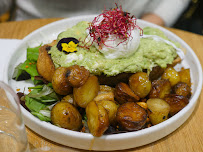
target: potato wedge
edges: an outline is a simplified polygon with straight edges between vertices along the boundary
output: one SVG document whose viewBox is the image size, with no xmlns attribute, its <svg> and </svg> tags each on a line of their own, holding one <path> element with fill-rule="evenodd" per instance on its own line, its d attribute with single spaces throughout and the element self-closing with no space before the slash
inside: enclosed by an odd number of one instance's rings
<svg viewBox="0 0 203 152">
<path fill-rule="evenodd" d="M 128 102 L 134 102 L 139 101 L 140 97 L 134 93 L 126 83 L 120 82 L 120 83 L 116 85 L 114 93 L 116 101 L 118 101 L 119 104 L 122 104 Z"/>
<path fill-rule="evenodd" d="M 163 99 L 170 105 L 170 110 L 169 114 L 172 116 L 179 112 L 181 110 L 189 103 L 189 99 L 183 96 L 172 94 L 168 95 Z"/>
<path fill-rule="evenodd" d="M 74 99 L 79 106 L 83 108 L 86 108 L 87 104 L 93 100 L 97 95 L 99 91 L 99 85 L 98 78 L 95 76 L 90 76 L 86 82 L 85 84 L 80 87 L 76 88 L 73 89 L 73 93 Z"/>
<path fill-rule="evenodd" d="M 101 100 L 103 101 L 96 101 L 96 104 L 99 105 L 103 106 L 107 112 L 107 113 L 109 117 L 109 122 L 111 125 L 115 125 L 116 121 L 116 115 L 118 107 L 115 102 L 106 100 Z"/>
<path fill-rule="evenodd" d="M 133 102 L 128 102 L 119 106 L 118 110 L 117 111 L 116 118 L 117 122 L 121 125 L 123 129 L 130 131 L 138 130 L 143 128 L 147 120 L 147 113 L 144 108 L 143 108 L 137 104 Z"/>
<path fill-rule="evenodd" d="M 129 85 L 130 87 L 136 95 L 137 95 L 141 98 L 143 98 L 147 96 L 151 89 L 151 81 L 150 81 L 148 76 L 147 73 L 141 72 L 140 72 L 133 74 L 129 79 Z"/>
<path fill-rule="evenodd" d="M 180 77 L 177 71 L 172 67 L 167 67 L 169 68 L 166 68 L 161 78 L 164 79 L 168 79 L 170 81 L 171 85 L 172 86 L 173 86 L 179 82 L 180 81 Z"/>
<path fill-rule="evenodd" d="M 184 69 L 178 72 L 178 73 L 180 77 L 180 82 L 182 82 L 186 83 L 190 88 L 191 86 L 191 82 L 190 73 L 190 69 Z"/>
<path fill-rule="evenodd" d="M 84 85 L 84 84 L 87 80 L 89 76 L 90 72 L 88 70 L 81 66 L 75 65 L 69 67 L 68 66 L 66 75 L 67 81 L 72 87 L 79 87 L 83 85 Z"/>
<path fill-rule="evenodd" d="M 156 98 L 152 98 L 147 100 L 147 106 L 150 112 L 149 113 L 149 118 L 152 124 L 155 125 L 160 123 L 168 119 L 168 115 L 170 110 L 170 106 L 167 102 L 162 99 Z"/>
<path fill-rule="evenodd" d="M 97 105 L 95 101 L 90 101 L 92 102 L 89 102 L 86 108 L 86 112 L 87 120 L 88 127 L 90 132 L 93 136 L 98 137 L 102 136 L 107 129 L 108 129 L 109 125 L 109 118 L 107 112 L 103 106 L 98 104 Z"/>
<path fill-rule="evenodd" d="M 53 62 L 49 54 L 48 53 L 49 49 L 50 51 L 51 46 L 47 45 L 43 45 L 45 46 L 41 46 L 39 49 L 39 54 L 37 62 L 37 70 L 39 74 L 40 75 L 46 80 L 50 82 L 52 82 L 52 78 L 54 74 L 55 70 L 55 67 Z"/>
<path fill-rule="evenodd" d="M 81 128 L 82 124 L 82 117 L 81 115 L 75 107 L 71 104 L 67 102 L 59 102 L 52 108 L 51 113 L 51 122 L 55 125 L 60 126 L 60 127 L 72 130 L 77 131 Z"/>
<path fill-rule="evenodd" d="M 72 93 L 72 86 L 69 85 L 66 79 L 66 74 L 67 68 L 63 67 L 60 67 L 56 69 L 53 76 L 52 81 L 52 85 L 55 92 L 61 95 L 67 95 Z"/>
<path fill-rule="evenodd" d="M 171 90 L 171 85 L 169 81 L 170 80 L 165 79 L 163 80 L 154 80 L 152 83 L 152 88 L 149 94 L 149 98 L 163 98 L 166 96 L 164 95 L 170 94 Z"/>
</svg>

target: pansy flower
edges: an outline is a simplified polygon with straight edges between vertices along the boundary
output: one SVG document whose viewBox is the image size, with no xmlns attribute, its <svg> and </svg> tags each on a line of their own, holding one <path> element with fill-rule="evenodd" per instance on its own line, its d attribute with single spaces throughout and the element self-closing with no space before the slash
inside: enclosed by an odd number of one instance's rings
<svg viewBox="0 0 203 152">
<path fill-rule="evenodd" d="M 77 52 L 77 47 L 79 42 L 76 38 L 70 37 L 66 38 L 64 38 L 59 41 L 57 45 L 58 50 L 63 52 L 67 54 L 75 52 Z"/>
</svg>

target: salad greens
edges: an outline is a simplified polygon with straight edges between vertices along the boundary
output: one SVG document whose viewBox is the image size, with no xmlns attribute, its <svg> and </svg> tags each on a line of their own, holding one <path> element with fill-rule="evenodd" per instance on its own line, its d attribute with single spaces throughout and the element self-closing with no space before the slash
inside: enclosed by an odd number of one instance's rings
<svg viewBox="0 0 203 152">
<path fill-rule="evenodd" d="M 24 100 L 25 104 L 32 114 L 40 119 L 40 120 L 45 121 L 51 121 L 50 114 L 50 109 L 49 107 L 55 104 L 59 99 L 57 95 L 54 91 L 51 83 L 39 85 L 43 82 L 40 80 L 36 80 L 35 77 L 39 75 L 37 71 L 37 67 L 36 65 L 39 54 L 39 48 L 42 46 L 37 46 L 39 47 L 31 48 L 27 48 L 27 60 L 23 63 L 21 63 L 15 68 L 14 73 L 12 78 L 18 81 L 31 79 L 36 86 L 27 88 L 32 90 L 29 94 L 24 96 Z"/>
<path fill-rule="evenodd" d="M 27 60 L 23 63 L 21 63 L 15 68 L 14 73 L 12 77 L 14 79 L 18 81 L 22 80 L 26 80 L 31 78 L 31 80 L 35 83 L 33 84 L 37 84 L 41 82 L 40 80 L 36 80 L 35 77 L 35 76 L 39 76 L 38 72 L 37 71 L 36 65 L 39 53 L 39 50 L 40 46 L 33 48 L 28 48 L 27 51 Z"/>
<path fill-rule="evenodd" d="M 33 90 L 27 95 L 25 95 L 25 104 L 31 112 L 34 115 L 40 119 L 40 120 L 45 121 L 51 121 L 50 116 L 51 115 L 46 113 L 50 113 L 50 109 L 49 107 L 55 104 L 59 99 L 55 92 L 54 92 L 53 88 L 52 88 L 47 85 L 40 85 L 40 87 L 33 88 Z"/>
</svg>

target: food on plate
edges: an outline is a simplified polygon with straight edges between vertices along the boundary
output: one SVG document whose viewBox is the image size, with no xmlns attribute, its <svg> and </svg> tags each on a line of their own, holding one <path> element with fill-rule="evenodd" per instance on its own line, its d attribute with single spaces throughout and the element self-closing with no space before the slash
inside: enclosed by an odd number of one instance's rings
<svg viewBox="0 0 203 152">
<path fill-rule="evenodd" d="M 139 129 L 143 128 L 146 123 L 147 119 L 147 114 L 146 110 L 134 102 L 128 102 L 119 106 L 119 109 L 118 107 L 116 118 L 119 124 L 123 128 L 126 130 L 131 131 L 139 130 Z"/>
<path fill-rule="evenodd" d="M 21 101 L 26 109 L 41 120 L 46 121 L 54 125 L 71 130 L 90 133 L 94 136 L 99 137 L 106 134 L 110 134 L 141 130 L 157 124 L 171 118 L 188 104 L 191 93 L 191 86 L 190 69 L 186 69 L 176 70 L 175 65 L 181 62 L 184 56 L 178 43 L 167 38 L 163 32 L 156 28 L 146 27 L 142 28 L 138 26 L 136 18 L 128 13 L 123 11 L 118 5 L 115 9 L 106 10 L 95 18 L 92 22 L 82 21 L 62 32 L 58 36 L 52 43 L 47 44 L 34 48 L 27 48 L 27 60 L 16 67 L 13 78 L 17 80 L 32 79 L 34 86 L 27 88 L 32 91 L 27 94 L 22 94 Z"/>
<path fill-rule="evenodd" d="M 151 89 L 151 81 L 149 79 L 149 75 L 148 77 L 147 73 L 143 72 L 138 72 L 134 74 L 129 78 L 129 85 L 131 89 L 132 89 L 135 94 L 136 94 L 141 98 L 143 98 L 147 96 Z"/>
<path fill-rule="evenodd" d="M 53 62 L 49 54 L 48 53 L 49 49 L 50 51 L 51 46 L 47 45 L 45 45 L 39 48 L 39 54 L 37 62 L 37 70 L 39 74 L 40 75 L 46 80 L 50 82 L 52 81 L 52 77 L 53 77 L 55 71 L 55 67 Z"/>
<path fill-rule="evenodd" d="M 88 103 L 92 101 L 97 95 L 99 91 L 99 85 L 98 78 L 95 76 L 90 76 L 86 82 L 85 84 L 80 87 L 76 88 L 73 89 L 73 94 L 75 102 L 81 107 L 84 108 L 88 105 Z"/>
<path fill-rule="evenodd" d="M 159 124 L 160 123 L 168 119 L 168 115 L 170 110 L 170 106 L 167 102 L 162 99 L 158 98 L 150 98 L 152 99 L 148 99 L 147 102 L 148 111 L 149 111 L 148 113 L 150 121 L 153 125 Z"/>
<path fill-rule="evenodd" d="M 82 117 L 78 110 L 71 104 L 68 102 L 67 102 L 62 101 L 55 104 L 51 111 L 51 120 L 53 124 L 61 127 L 64 128 L 77 131 L 81 128 L 82 124 Z"/>
<path fill-rule="evenodd" d="M 55 92 L 60 95 L 67 95 L 71 93 L 72 93 L 73 88 L 72 87 L 68 82 L 67 80 L 67 76 L 68 68 L 62 67 L 60 67 L 56 69 L 53 75 L 52 80 L 52 85 Z"/>
<path fill-rule="evenodd" d="M 132 91 L 128 85 L 126 83 L 120 82 L 120 83 L 116 85 L 115 90 L 114 92 L 116 101 L 120 104 L 122 104 L 126 102 L 135 102 L 139 101 L 140 97 Z"/>
<path fill-rule="evenodd" d="M 159 78 L 159 80 L 155 80 L 152 82 L 152 86 L 149 94 L 149 98 L 161 98 L 161 99 L 165 97 L 165 95 L 170 94 L 171 90 L 171 85 L 169 80 L 167 79 L 160 80 Z"/>
<path fill-rule="evenodd" d="M 94 136 L 98 137 L 103 135 L 106 130 L 108 129 L 109 123 L 109 117 L 107 112 L 103 106 L 99 104 L 98 105 L 95 101 L 92 101 L 87 105 L 86 109 L 87 121 L 88 127 L 90 131 L 90 133 Z"/>
</svg>

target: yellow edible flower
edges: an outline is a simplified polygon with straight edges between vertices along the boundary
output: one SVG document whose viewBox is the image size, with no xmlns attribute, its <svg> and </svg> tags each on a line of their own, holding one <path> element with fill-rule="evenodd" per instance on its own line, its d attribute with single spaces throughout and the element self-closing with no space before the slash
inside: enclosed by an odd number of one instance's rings
<svg viewBox="0 0 203 152">
<path fill-rule="evenodd" d="M 77 48 L 78 44 L 76 44 L 72 41 L 71 40 L 68 44 L 66 43 L 61 43 L 62 49 L 62 51 L 67 51 L 65 52 L 71 53 L 77 51 L 76 46 Z"/>
</svg>

